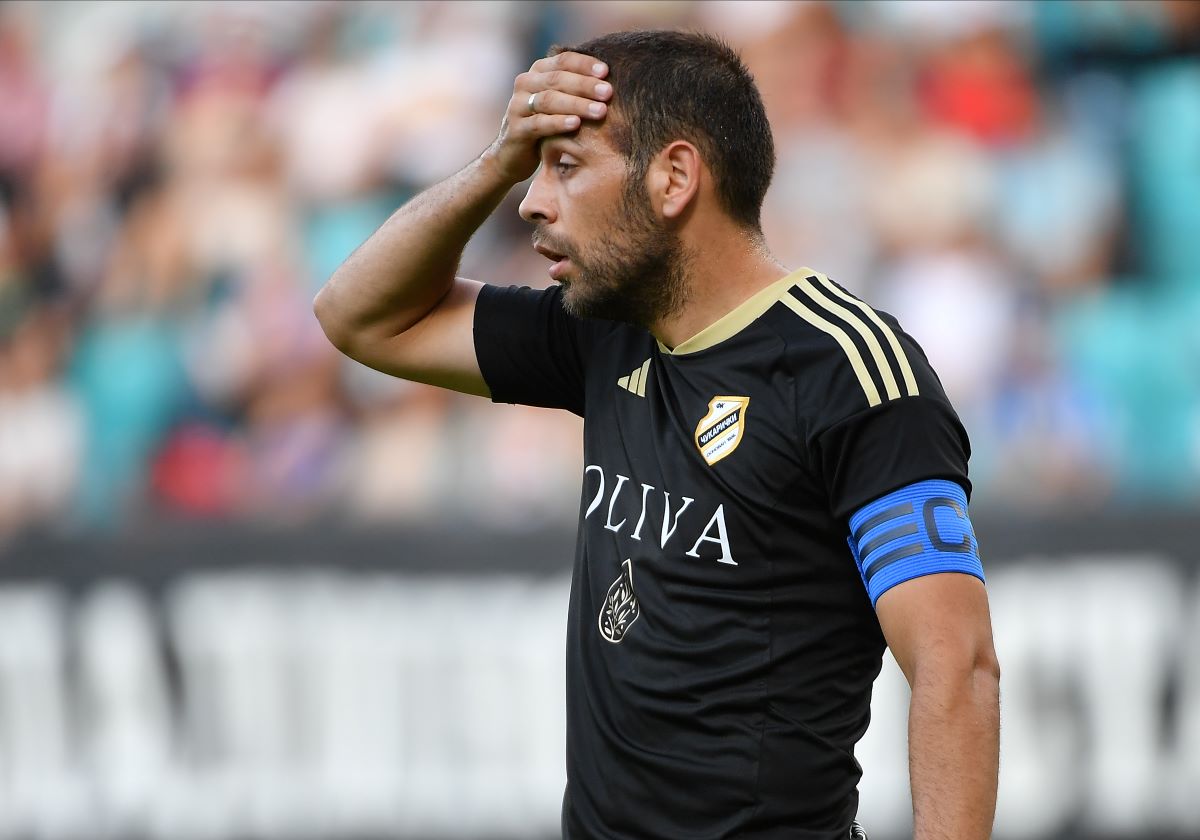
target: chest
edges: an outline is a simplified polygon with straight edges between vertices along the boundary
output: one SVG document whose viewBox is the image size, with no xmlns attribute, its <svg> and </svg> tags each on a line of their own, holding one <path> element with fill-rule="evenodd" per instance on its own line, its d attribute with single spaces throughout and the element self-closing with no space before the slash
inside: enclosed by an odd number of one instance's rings
<svg viewBox="0 0 1200 840">
<path fill-rule="evenodd" d="M 788 511 L 806 474 L 805 455 L 796 434 L 793 373 L 783 364 L 778 339 L 766 337 L 723 352 L 677 359 L 659 351 L 651 340 L 614 348 L 589 376 L 585 428 L 585 468 L 582 511 L 585 534 L 621 543 L 625 553 L 663 553 L 734 566 L 760 549 L 763 536 L 772 533 Z"/>
</svg>

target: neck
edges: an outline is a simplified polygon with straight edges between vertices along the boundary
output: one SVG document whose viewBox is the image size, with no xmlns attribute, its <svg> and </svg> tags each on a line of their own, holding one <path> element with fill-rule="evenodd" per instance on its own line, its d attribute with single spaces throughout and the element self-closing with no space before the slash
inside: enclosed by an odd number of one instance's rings
<svg viewBox="0 0 1200 840">
<path fill-rule="evenodd" d="M 675 311 L 650 326 L 650 331 L 665 347 L 674 348 L 729 313 L 755 294 L 788 274 L 789 270 L 772 256 L 759 236 L 741 229 L 724 226 L 725 230 L 702 231 L 685 245 L 692 256 L 687 277 L 687 292 L 684 304 Z"/>
</svg>

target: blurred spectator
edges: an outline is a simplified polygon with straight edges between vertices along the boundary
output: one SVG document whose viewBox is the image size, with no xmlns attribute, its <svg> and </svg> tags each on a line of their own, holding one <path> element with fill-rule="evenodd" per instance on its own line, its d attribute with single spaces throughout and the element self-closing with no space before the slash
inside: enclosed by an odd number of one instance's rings
<svg viewBox="0 0 1200 840">
<path fill-rule="evenodd" d="M 28 307 L 18 327 L 0 337 L 0 537 L 29 522 L 48 526 L 64 513 L 77 480 L 84 451 L 83 423 L 79 404 L 70 391 L 63 387 L 60 370 L 67 334 L 63 313 L 48 308 L 9 300 L 6 304 Z"/>
<path fill-rule="evenodd" d="M 449 514 L 520 528 L 569 516 L 579 496 L 578 420 L 560 413 L 501 407 L 388 378 L 336 356 L 311 316 L 311 296 L 349 252 L 410 195 L 465 163 L 492 139 L 513 80 L 548 46 L 627 26 L 700 26 L 720 33 L 740 48 L 758 79 L 776 134 L 779 167 L 763 215 L 768 241 L 787 264 L 813 266 L 895 314 L 925 347 L 972 433 L 978 502 L 1015 505 L 1140 503 L 1170 495 L 1196 500 L 1200 462 L 1200 348 L 1191 325 L 1200 317 L 1200 167 L 1200 4 L 1185 2 L 888 2 L 77 4 L 10 4 L 0 7 L 0 532 L 59 521 L 128 528 L 158 514 L 281 521 L 327 516 L 403 521 Z M 461 272 L 493 282 L 548 282 L 516 210 L 519 188 L 470 243 Z"/>
<path fill-rule="evenodd" d="M 49 108 L 49 94 L 38 73 L 35 41 L 36 36 L 30 10 L 10 10 L 0 15 L 0 188 L 5 199 L 11 202 L 19 191 L 30 186 L 25 182 L 34 170 L 43 147 Z"/>
<path fill-rule="evenodd" d="M 1036 116 L 1037 104 L 1029 68 L 1019 55 L 1008 31 L 998 27 L 977 30 L 941 46 L 926 62 L 919 84 L 921 102 L 931 121 L 953 127 L 966 133 L 983 144 L 996 145 L 1021 142 L 1030 136 Z"/>
</svg>

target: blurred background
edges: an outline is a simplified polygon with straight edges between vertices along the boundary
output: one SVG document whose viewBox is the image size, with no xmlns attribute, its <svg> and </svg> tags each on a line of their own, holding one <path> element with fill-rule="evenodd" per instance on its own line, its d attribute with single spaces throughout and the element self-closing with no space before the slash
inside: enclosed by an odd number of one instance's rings
<svg viewBox="0 0 1200 840">
<path fill-rule="evenodd" d="M 390 379 L 338 356 L 311 315 L 311 299 L 335 267 L 403 201 L 467 163 L 492 140 L 516 76 L 552 45 L 633 27 L 701 27 L 736 45 L 757 77 L 775 130 L 779 161 L 763 218 L 769 245 L 786 265 L 815 267 L 894 315 L 922 343 L 973 438 L 971 476 L 1004 676 L 1004 736 L 997 838 L 1200 837 L 1200 329 L 1200 1 L 856 2 L 501 2 L 7 3 L 0 7 L 0 838 L 195 838 L 555 837 L 562 782 L 562 635 L 582 465 L 579 420 L 564 413 L 503 406 Z M 883 840 L 909 832 L 903 679 L 890 661 L 876 686 L 875 721 L 862 745 L 864 821 Z M 516 191 L 470 243 L 460 273 L 492 283 L 545 284 L 545 260 L 531 250 Z"/>
</svg>

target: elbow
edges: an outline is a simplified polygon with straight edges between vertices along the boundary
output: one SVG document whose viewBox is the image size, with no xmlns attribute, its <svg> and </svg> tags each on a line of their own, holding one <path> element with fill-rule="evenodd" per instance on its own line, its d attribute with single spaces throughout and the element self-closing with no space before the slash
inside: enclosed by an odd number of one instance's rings
<svg viewBox="0 0 1200 840">
<path fill-rule="evenodd" d="M 313 312 L 318 322 L 328 336 L 334 321 L 329 291 L 329 283 L 326 283 L 317 293 L 313 300 Z"/>
<path fill-rule="evenodd" d="M 977 654 L 974 668 L 975 674 L 979 677 L 985 678 L 993 682 L 998 686 L 1001 674 L 1000 664 L 993 646 L 989 645 Z"/>
<path fill-rule="evenodd" d="M 339 350 L 345 353 L 350 342 L 348 333 L 339 317 L 330 292 L 331 280 L 318 292 L 313 301 L 313 312 L 317 321 L 328 340 Z"/>
<path fill-rule="evenodd" d="M 993 646 L 989 644 L 974 651 L 974 656 L 968 659 L 970 665 L 962 670 L 964 678 L 958 683 L 965 687 L 969 696 L 977 703 L 989 706 L 999 704 L 1000 665 Z"/>
<path fill-rule="evenodd" d="M 993 646 L 989 644 L 975 645 L 945 645 L 931 651 L 916 664 L 911 682 L 914 693 L 931 692 L 936 695 L 954 696 L 965 695 L 978 699 L 999 695 L 1000 665 Z"/>
<path fill-rule="evenodd" d="M 978 651 L 965 679 L 960 680 L 958 690 L 952 690 L 952 696 L 957 696 L 976 708 L 991 710 L 991 714 L 998 714 L 1000 689 L 1000 666 L 994 650 L 990 645 L 984 650 Z"/>
</svg>

